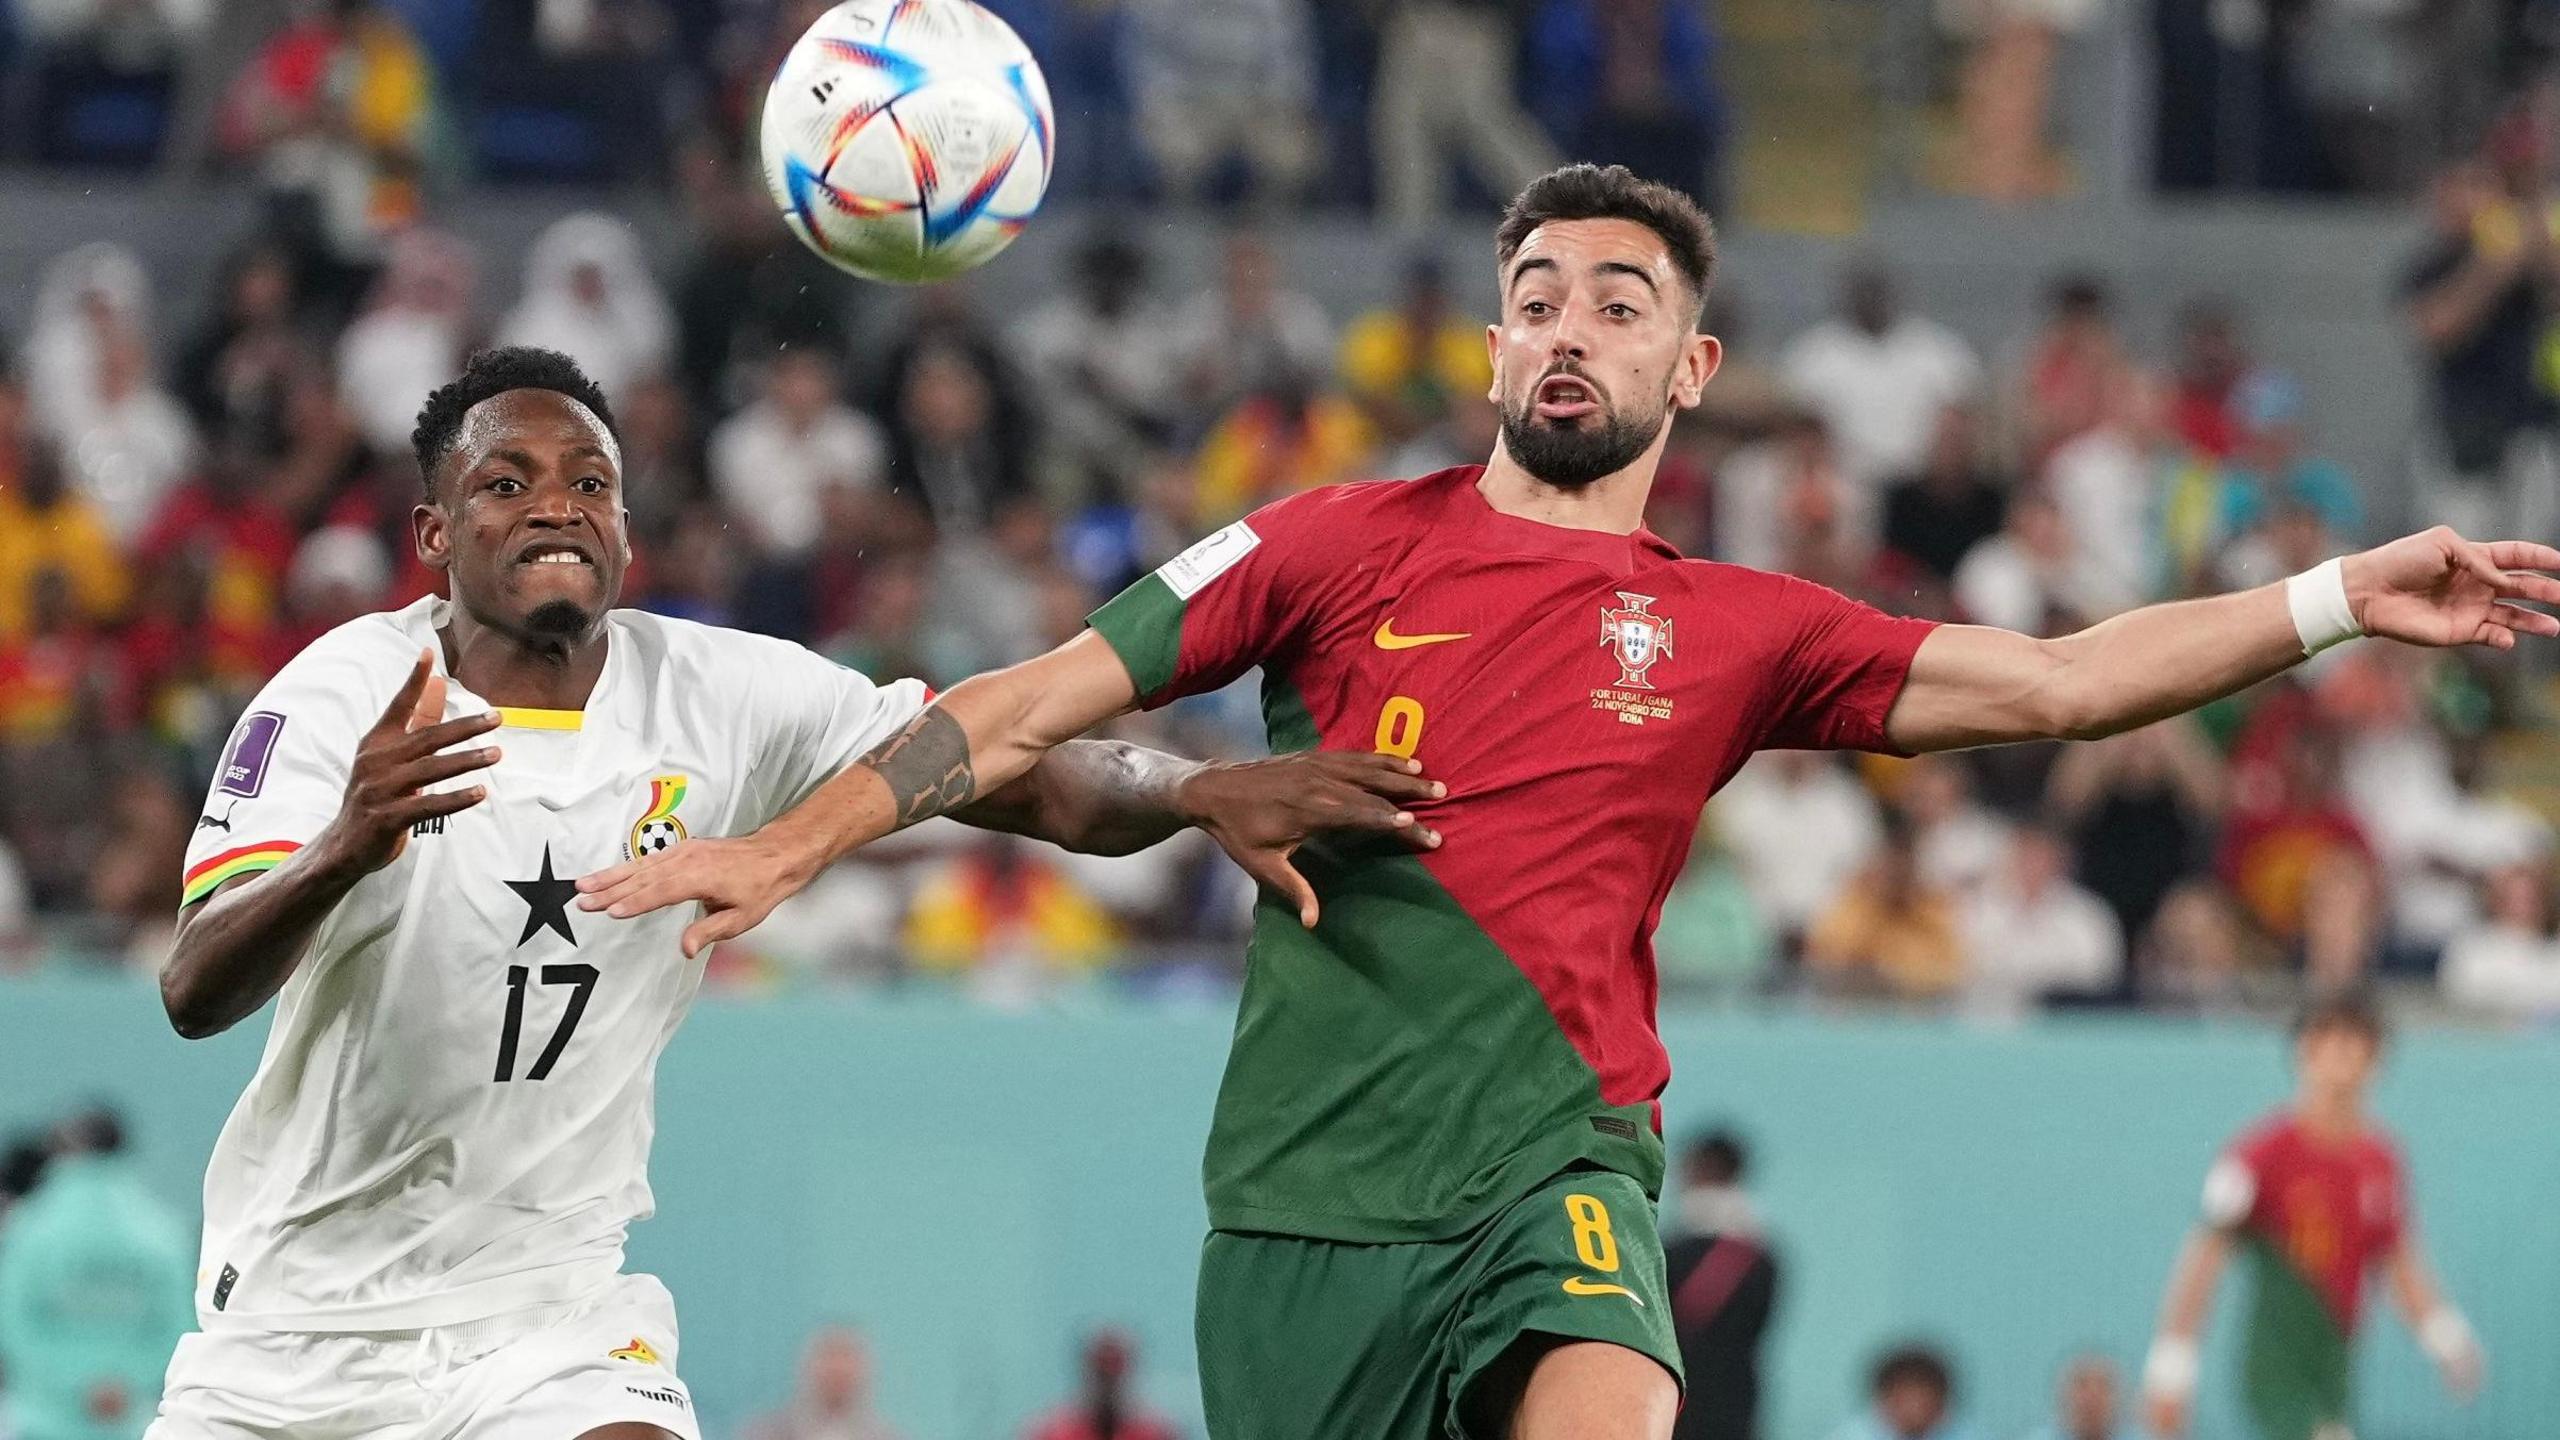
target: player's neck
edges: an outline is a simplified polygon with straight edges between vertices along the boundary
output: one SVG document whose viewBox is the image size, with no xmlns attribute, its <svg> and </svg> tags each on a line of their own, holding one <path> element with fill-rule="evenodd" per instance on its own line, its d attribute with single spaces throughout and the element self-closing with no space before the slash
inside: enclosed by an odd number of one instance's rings
<svg viewBox="0 0 2560 1440">
<path fill-rule="evenodd" d="M 477 621 L 457 605 L 441 635 L 448 672 L 456 682 L 493 706 L 530 709 L 583 710 L 600 676 L 609 650 L 605 628 L 599 623 L 586 638 L 556 643 L 531 642 Z"/>
<path fill-rule="evenodd" d="M 2356 1138 L 2364 1132 L 2366 1125 L 2361 1098 L 2353 1093 L 2334 1095 L 2318 1092 L 2306 1092 L 2297 1097 L 2295 1108 L 2297 1122 L 2303 1130 L 2316 1138 L 2329 1141 L 2344 1141 Z"/>
<path fill-rule="evenodd" d="M 1567 489 L 1537 479 L 1513 460 L 1499 441 L 1476 487 L 1491 507 L 1500 513 L 1556 527 L 1629 535 L 1641 528 L 1661 446 L 1660 440 L 1629 466 L 1583 487 Z"/>
</svg>

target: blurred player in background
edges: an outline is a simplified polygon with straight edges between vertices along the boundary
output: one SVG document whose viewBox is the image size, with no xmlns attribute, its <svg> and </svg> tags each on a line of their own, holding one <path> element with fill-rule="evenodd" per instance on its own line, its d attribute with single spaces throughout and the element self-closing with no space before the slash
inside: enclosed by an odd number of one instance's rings
<svg viewBox="0 0 2560 1440">
<path fill-rule="evenodd" d="M 0 1398 L 0 1427 L 14 1418 L 18 1440 L 132 1440 L 148 1424 L 170 1348 L 190 1326 L 194 1249 L 183 1221 L 145 1187 L 127 1159 L 124 1126 L 112 1111 L 97 1108 L 63 1123 L 39 1181 L 0 1227 L 0 1368 L 7 1390 Z"/>
<path fill-rule="evenodd" d="M 2349 1433 L 2353 1347 L 2369 1275 L 2381 1270 L 2394 1299 L 2455 1395 L 2468 1401 L 2481 1381 L 2482 1355 L 2468 1324 L 2437 1286 L 2415 1238 L 2399 1150 L 2367 1111 L 2368 1092 L 2384 1042 L 2384 1023 L 2371 998 L 2357 991 L 2325 999 L 2307 1008 L 2296 1029 L 2297 1092 L 2291 1106 L 2239 1137 L 2207 1175 L 2203 1223 L 2188 1241 L 2169 1279 L 2160 1329 L 2146 1365 L 2143 1387 L 2153 1429 L 2167 1438 L 2186 1434 L 2198 1377 L 2198 1341 L 2224 1265 L 2236 1248 L 2252 1272 L 2253 1288 L 2244 1337 L 2243 1401 L 2260 1440 L 2343 1440 Z"/>
<path fill-rule="evenodd" d="M 1802 579 L 1682 558 L 1642 521 L 1674 412 L 1698 405 L 1722 351 L 1699 327 L 1715 257 L 1711 225 L 1688 198 L 1618 167 L 1578 165 L 1543 176 L 1515 198 L 1495 237 L 1503 318 L 1487 332 L 1500 439 L 1485 466 L 1300 492 L 1208 537 L 1095 612 L 1092 629 L 1038 659 L 962 683 L 859 766 L 753 837 L 688 846 L 586 877 L 581 905 L 625 916 L 704 899 L 688 949 L 743 932 L 840 854 L 1010 780 L 1052 746 L 1130 708 L 1221 688 L 1258 665 L 1273 749 L 1360 745 L 1429 761 L 1452 791 L 1425 809 L 1448 843 L 1421 856 L 1370 841 L 1310 843 L 1263 904 L 1204 1169 L 1212 1232 L 1202 1254 L 1197 1323 L 1205 1413 L 1217 1440 L 1664 1439 L 1679 1405 L 1679 1362 L 1654 1203 L 1665 1173 L 1658 1104 L 1670 1070 L 1656 1027 L 1651 931 L 1711 795 L 1760 748 L 1920 751 L 2120 732 L 2252 685 L 2355 633 L 2507 648 L 2560 622 L 2511 601 L 2560 599 L 2560 550 L 2427 532 L 2252 591 L 2137 610 L 2061 639 L 1891 617 Z"/>
<path fill-rule="evenodd" d="M 655 1278 L 620 1273 L 626 1227 L 652 1211 L 647 1178 L 655 1063 L 703 977 L 673 915 L 635 922 L 572 914 L 573 877 L 615 857 L 683 848 L 687 836 L 749 831 L 806 796 L 920 711 L 930 696 L 914 679 L 881 686 L 787 642 L 614 608 L 629 557 L 618 440 L 604 394 L 563 355 L 520 347 L 483 353 L 424 405 L 414 441 L 426 491 L 413 516 L 417 551 L 453 594 L 340 625 L 283 667 L 236 728 L 190 850 L 178 936 L 161 985 L 171 1023 L 190 1038 L 220 1032 L 282 995 L 262 1064 L 218 1139 L 207 1177 L 198 1321 L 172 1358 L 155 1440 L 261 1435 L 640 1440 L 699 1434 L 681 1381 L 672 1301 Z M 1197 821 L 1256 865 L 1285 865 L 1289 817 L 1423 833 L 1369 789 L 1423 794 L 1402 764 L 1363 754 L 1213 768 L 1111 742 L 1081 747 L 958 817 L 1103 853 L 1141 848 Z"/>
<path fill-rule="evenodd" d="M 1720 1130 L 1694 1140 L 1684 1155 L 1680 1188 L 1667 1229 L 1666 1268 L 1675 1331 L 1690 1390 L 1674 1430 L 1674 1440 L 1757 1440 L 1760 1391 L 1760 1352 L 1779 1293 L 1779 1267 L 1763 1236 L 1758 1211 L 1744 1185 L 1749 1159 L 1740 1137 Z"/>
</svg>

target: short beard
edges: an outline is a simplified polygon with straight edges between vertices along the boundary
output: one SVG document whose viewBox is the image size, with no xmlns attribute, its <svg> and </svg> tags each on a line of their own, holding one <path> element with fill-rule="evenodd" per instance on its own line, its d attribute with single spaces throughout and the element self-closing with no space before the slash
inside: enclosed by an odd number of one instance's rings
<svg viewBox="0 0 2560 1440">
<path fill-rule="evenodd" d="M 521 628 L 529 636 L 545 640 L 574 641 L 585 638 L 593 624 L 594 616 L 572 600 L 552 600 L 539 605 L 522 619 Z"/>
<path fill-rule="evenodd" d="M 1501 418 L 1501 436 L 1506 454 L 1525 471 L 1544 484 L 1567 491 L 1580 490 L 1629 466 L 1649 448 L 1660 433 L 1665 415 L 1659 412 L 1642 421 L 1620 416 L 1613 410 L 1604 410 L 1605 422 L 1593 429 L 1566 428 L 1537 421 L 1533 398 L 1516 407 L 1504 407 Z"/>
</svg>

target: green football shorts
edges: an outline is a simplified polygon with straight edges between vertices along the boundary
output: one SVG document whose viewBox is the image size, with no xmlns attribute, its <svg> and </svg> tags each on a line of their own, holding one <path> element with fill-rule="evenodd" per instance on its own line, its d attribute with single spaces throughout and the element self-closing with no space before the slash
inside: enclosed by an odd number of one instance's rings
<svg viewBox="0 0 2560 1440">
<path fill-rule="evenodd" d="M 1484 1412 L 1516 1401 L 1517 1376 L 1503 1373 L 1504 1358 L 1522 1340 L 1591 1340 L 1617 1344 L 1649 1356 L 1680 1378 L 1656 1209 L 1635 1180 L 1612 1172 L 1580 1169 L 1557 1175 L 1467 1233 L 1429 1243 L 1361 1244 L 1257 1233 L 1213 1231 L 1204 1243 L 1196 1314 L 1200 1372 L 1209 1440 L 1498 1440 L 1509 1416 Z"/>
</svg>

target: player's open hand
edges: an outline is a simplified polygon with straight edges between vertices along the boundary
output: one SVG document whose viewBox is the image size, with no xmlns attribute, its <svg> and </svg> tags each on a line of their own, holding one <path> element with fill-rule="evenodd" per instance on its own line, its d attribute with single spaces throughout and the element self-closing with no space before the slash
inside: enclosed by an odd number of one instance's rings
<svg viewBox="0 0 2560 1440">
<path fill-rule="evenodd" d="M 1183 783 L 1181 801 L 1184 812 L 1258 882 L 1295 902 L 1303 925 L 1313 929 L 1320 915 L 1315 891 L 1290 861 L 1310 836 L 1332 830 L 1392 834 L 1419 851 L 1438 847 L 1440 836 L 1405 807 L 1446 796 L 1445 785 L 1422 778 L 1418 761 L 1370 752 L 1309 751 L 1256 761 L 1206 766 Z"/>
<path fill-rule="evenodd" d="M 2560 570 L 2560 549 L 2524 541 L 2474 542 L 2440 526 L 2346 558 L 2344 569 L 2350 606 L 2365 633 L 2433 647 L 2479 644 L 2502 650 L 2512 649 L 2521 635 L 2560 636 L 2560 618 L 2526 607 L 2526 603 L 2560 604 L 2560 581 L 2540 572 Z"/>
<path fill-rule="evenodd" d="M 682 933 L 682 951 L 689 960 L 716 943 L 744 934 L 762 921 L 780 901 L 802 888 L 815 873 L 788 863 L 772 843 L 753 835 L 735 838 L 690 837 L 667 850 L 587 875 L 578 881 L 580 909 L 607 912 L 616 919 L 629 918 L 684 903 L 700 902 L 703 913 Z"/>
<path fill-rule="evenodd" d="M 333 856 L 360 875 L 381 869 L 401 855 L 413 826 L 423 821 L 456 813 L 485 799 L 485 785 L 430 792 L 427 787 L 495 764 L 501 753 L 495 746 L 447 750 L 495 729 L 501 720 L 495 711 L 441 722 L 447 691 L 446 677 L 435 673 L 432 652 L 422 651 L 412 672 L 357 749 L 340 810 L 323 841 Z"/>
</svg>

